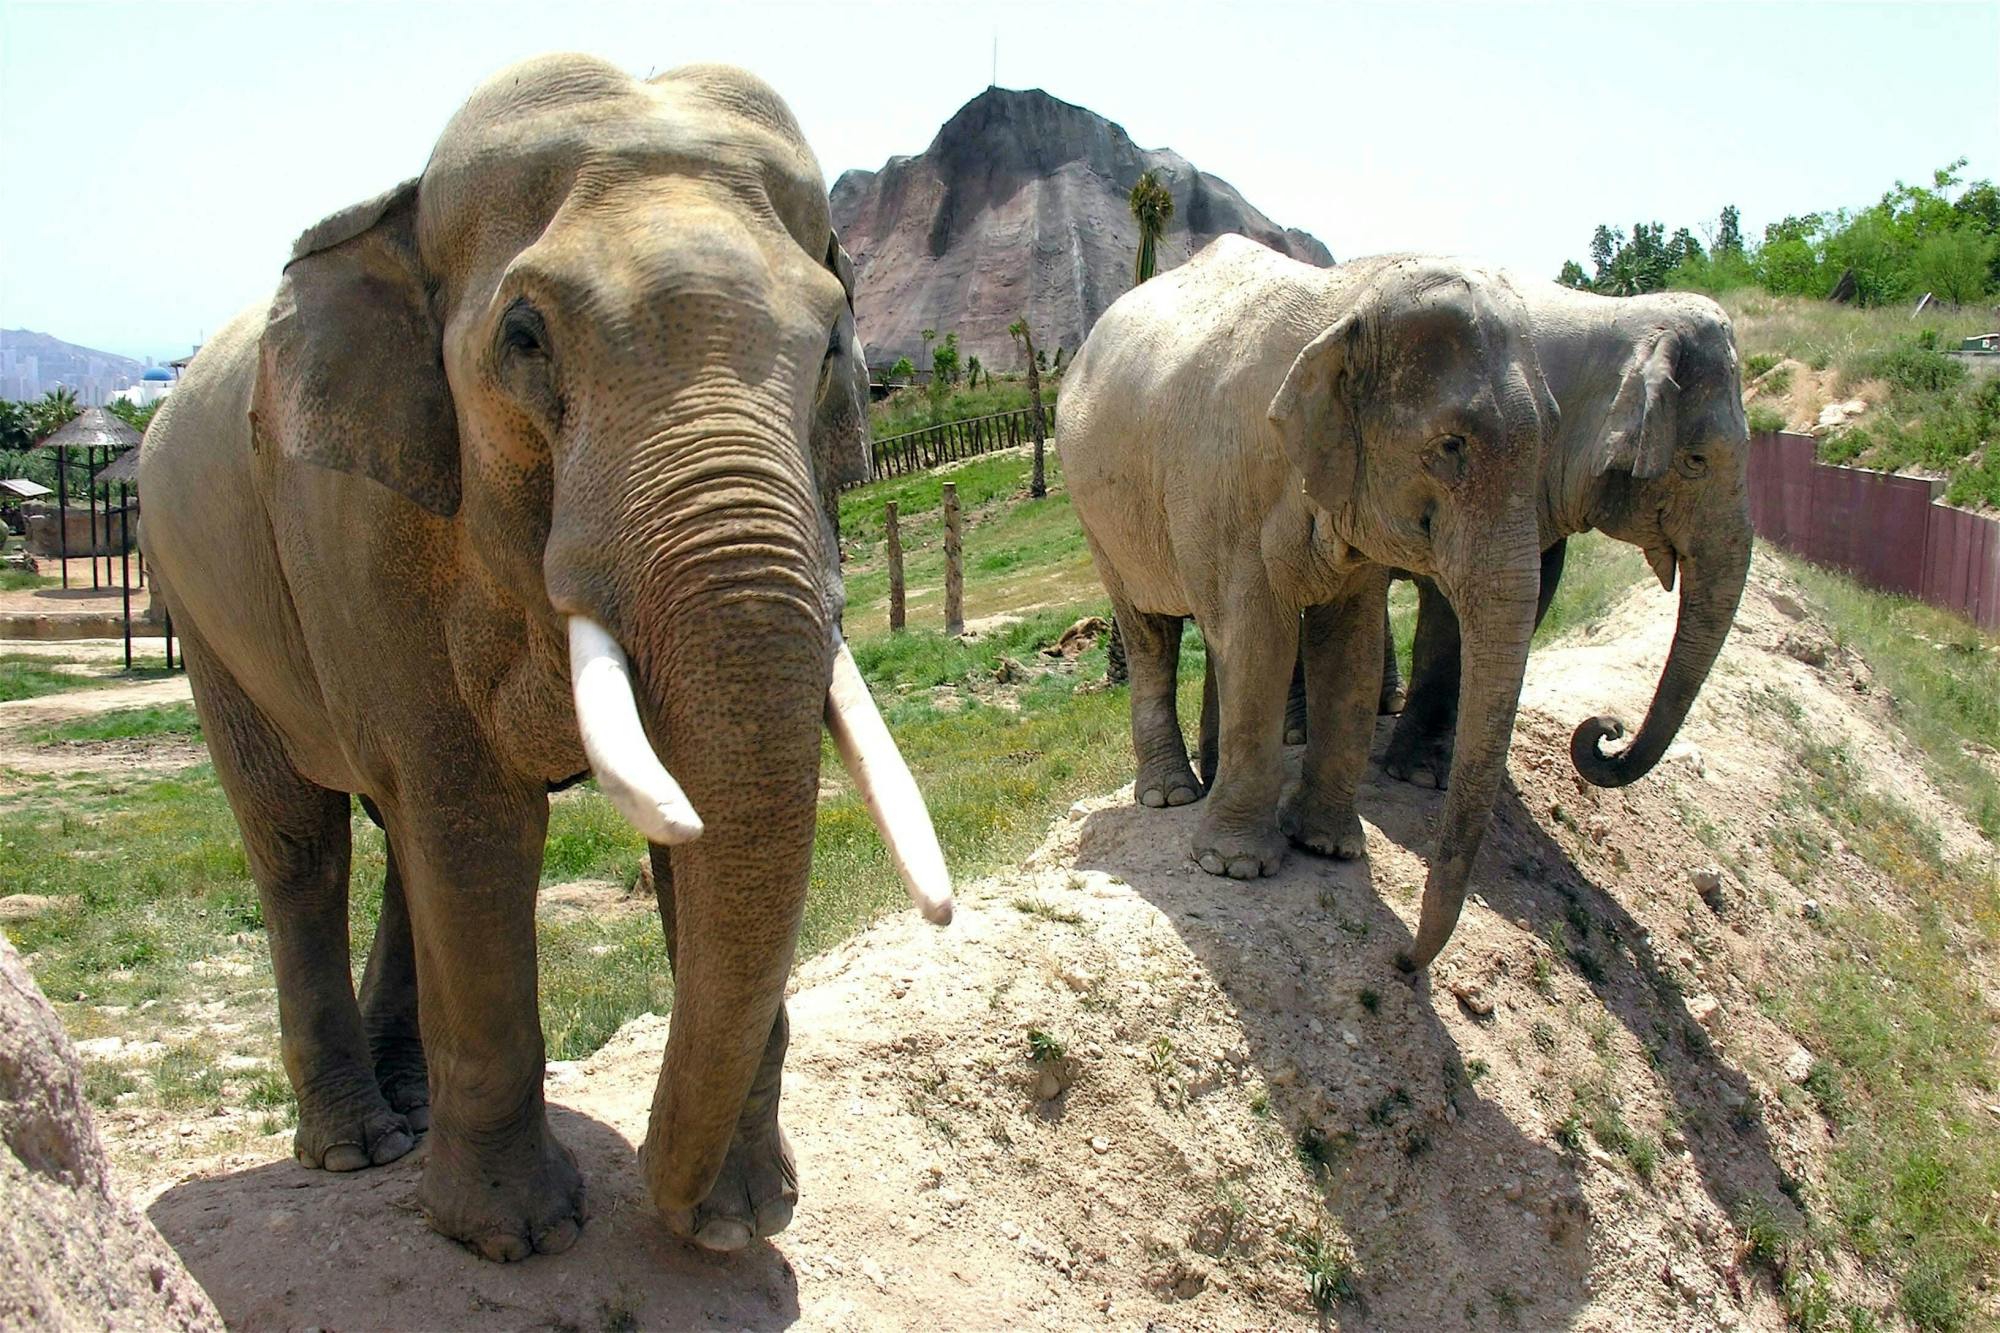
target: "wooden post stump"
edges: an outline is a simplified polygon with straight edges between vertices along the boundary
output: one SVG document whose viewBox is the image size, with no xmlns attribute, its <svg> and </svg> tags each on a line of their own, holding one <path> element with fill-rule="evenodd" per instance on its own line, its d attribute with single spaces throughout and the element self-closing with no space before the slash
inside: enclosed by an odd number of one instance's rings
<svg viewBox="0 0 2000 1333">
<path fill-rule="evenodd" d="M 945 604 L 946 634 L 955 636 L 964 633 L 963 603 L 963 579 L 960 506 L 955 482 L 945 482 L 942 487 L 945 522 Z"/>
<path fill-rule="evenodd" d="M 900 538 L 897 501 L 888 501 L 885 505 L 885 527 L 889 585 L 889 626 L 892 631 L 901 631 L 905 626 L 905 587 L 902 544 Z"/>
</svg>

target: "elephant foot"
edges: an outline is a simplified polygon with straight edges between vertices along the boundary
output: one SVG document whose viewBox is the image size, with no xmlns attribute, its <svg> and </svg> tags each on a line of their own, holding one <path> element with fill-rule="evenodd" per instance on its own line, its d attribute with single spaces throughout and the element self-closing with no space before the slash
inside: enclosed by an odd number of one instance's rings
<svg viewBox="0 0 2000 1333">
<path fill-rule="evenodd" d="M 1248 880 L 1277 873 L 1283 863 L 1287 839 L 1274 826 L 1251 832 L 1230 829 L 1205 819 L 1194 840 L 1192 854 L 1197 863 L 1210 874 L 1241 880 Z"/>
<path fill-rule="evenodd" d="M 389 1107 L 405 1117 L 411 1132 L 421 1135 L 428 1130 L 430 1122 L 430 1096 L 426 1061 L 420 1038 L 412 1031 L 406 1034 L 387 1035 L 371 1039 L 371 1050 L 377 1083 Z"/>
<path fill-rule="evenodd" d="M 1302 696 L 1294 696 L 1288 702 L 1283 739 L 1286 746 L 1305 745 L 1308 739 L 1308 711 Z"/>
<path fill-rule="evenodd" d="M 294 1158 L 306 1167 L 344 1172 L 386 1164 L 406 1155 L 415 1146 L 416 1138 L 405 1116 L 391 1109 L 371 1080 L 345 1097 L 332 1099 L 301 1099 L 298 1124 L 294 1138 Z"/>
<path fill-rule="evenodd" d="M 539 1131 L 540 1148 L 526 1164 L 489 1151 L 476 1156 L 435 1140 L 418 1193 L 418 1202 L 432 1228 L 494 1262 L 514 1262 L 538 1253 L 555 1254 L 568 1250 L 577 1240 L 587 1215 L 584 1183 L 571 1154 L 544 1123 Z"/>
<path fill-rule="evenodd" d="M 1201 798 L 1205 790 L 1185 760 L 1181 759 L 1173 763 L 1149 764 L 1141 769 L 1135 782 L 1135 793 L 1139 804 L 1152 808 L 1187 805 Z"/>
<path fill-rule="evenodd" d="M 1389 716 L 1400 715 L 1404 710 L 1407 700 L 1407 692 L 1401 682 L 1385 681 L 1378 700 L 1378 715 Z"/>
<path fill-rule="evenodd" d="M 1391 777 L 1418 785 L 1443 790 L 1447 788 L 1454 748 L 1454 738 L 1450 728 L 1436 729 L 1413 724 L 1411 715 L 1405 714 L 1392 736 L 1383 758 L 1383 768 Z"/>
<path fill-rule="evenodd" d="M 1351 805 L 1331 801 L 1301 783 L 1280 803 L 1279 827 L 1292 842 L 1309 850 L 1340 859 L 1356 859 L 1366 851 L 1366 840 L 1361 821 Z"/>
<path fill-rule="evenodd" d="M 764 1128 L 750 1136 L 741 1128 L 707 1197 L 692 1209 L 667 1211 L 664 1218 L 671 1233 L 710 1251 L 727 1252 L 743 1249 L 754 1238 L 767 1238 L 784 1230 L 790 1224 L 798 1198 L 796 1165 L 787 1139 L 773 1114 Z"/>
</svg>

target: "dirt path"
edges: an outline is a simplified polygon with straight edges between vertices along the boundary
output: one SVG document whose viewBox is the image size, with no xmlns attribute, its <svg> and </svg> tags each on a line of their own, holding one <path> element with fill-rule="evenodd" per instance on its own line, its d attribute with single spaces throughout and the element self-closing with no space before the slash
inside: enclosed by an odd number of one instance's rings
<svg viewBox="0 0 2000 1333">
<path fill-rule="evenodd" d="M 34 737 L 52 725 L 113 711 L 188 702 L 192 695 L 185 675 L 178 675 L 99 689 L 85 689 L 0 704 L 0 795 L 9 791 L 8 772 L 26 778 L 140 771 L 155 773 L 171 772 L 204 761 L 207 752 L 199 738 L 176 736 L 40 743 Z"/>
<path fill-rule="evenodd" d="M 1536 655 L 1503 796 L 1456 940 L 1430 977 L 1411 984 L 1390 961 L 1408 942 L 1441 795 L 1372 776 L 1362 795 L 1369 859 L 1345 864 L 1295 854 L 1280 876 L 1245 886 L 1202 875 L 1184 856 L 1198 810 L 1137 810 L 1126 791 L 1077 805 L 1019 870 L 968 888 L 955 925 L 936 932 L 903 913 L 801 968 L 794 982 L 785 1120 L 800 1163 L 803 1199 L 791 1230 L 734 1258 L 707 1257 L 670 1241 L 645 1201 L 636 1162 L 668 1021 L 643 1016 L 588 1060 L 549 1069 L 555 1123 L 591 1182 L 594 1217 L 570 1255 L 493 1267 L 426 1230 L 412 1203 L 421 1157 L 346 1178 L 306 1172 L 286 1160 L 283 1135 L 202 1164 L 157 1154 L 141 1199 L 234 1327 L 628 1328 L 1313 1327 L 1308 1272 L 1323 1278 L 1337 1326 L 1376 1329 L 1779 1329 L 1784 1322 L 1768 1276 L 1745 1259 L 1745 1209 L 1798 1222 L 1793 1196 L 1823 1180 L 1830 1128 L 1796 1086 L 1812 1057 L 1773 1016 L 1767 993 L 1829 945 L 1759 843 L 1785 789 L 1772 718 L 1848 743 L 1876 781 L 1936 818 L 1949 844 L 1977 838 L 1930 788 L 1861 668 L 1832 646 L 1761 560 L 1737 630 L 1680 746 L 1648 781 L 1612 792 L 1581 785 L 1566 758 L 1570 727 L 1592 712 L 1640 713 L 1671 638 L 1672 598 L 1639 591 L 1573 640 Z M 1851 898 L 1901 910 L 1900 889 L 1837 848 Z M 1880 1309 L 1891 1299 L 1876 1276 L 1838 1267 L 1829 1275 L 1840 1295 Z M 1743 872 L 1705 902 L 1690 875 L 1720 854 Z"/>
</svg>

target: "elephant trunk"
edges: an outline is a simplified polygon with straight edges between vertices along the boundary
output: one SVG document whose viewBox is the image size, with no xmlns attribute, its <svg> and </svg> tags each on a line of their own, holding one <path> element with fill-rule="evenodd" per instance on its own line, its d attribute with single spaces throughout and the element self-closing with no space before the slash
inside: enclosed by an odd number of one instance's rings
<svg viewBox="0 0 2000 1333">
<path fill-rule="evenodd" d="M 1461 624 L 1462 660 L 1457 739 L 1449 779 L 1449 793 L 1426 883 L 1417 935 L 1404 964 L 1410 971 L 1426 968 L 1445 947 L 1459 918 L 1471 873 L 1503 778 L 1536 610 L 1539 563 L 1532 521 L 1506 541 L 1485 548 L 1499 554 L 1480 575 L 1453 579 L 1449 591 Z"/>
<path fill-rule="evenodd" d="M 1624 723 L 1614 715 L 1586 718 L 1574 731 L 1570 750 L 1576 770 L 1589 782 L 1600 787 L 1624 786 L 1649 774 L 1673 742 L 1723 646 L 1745 587 L 1751 552 L 1747 518 L 1740 533 L 1734 531 L 1679 557 L 1680 607 L 1673 643 L 1645 720 L 1630 746 L 1616 755 L 1603 754 L 1600 743 L 1624 736 Z"/>
</svg>

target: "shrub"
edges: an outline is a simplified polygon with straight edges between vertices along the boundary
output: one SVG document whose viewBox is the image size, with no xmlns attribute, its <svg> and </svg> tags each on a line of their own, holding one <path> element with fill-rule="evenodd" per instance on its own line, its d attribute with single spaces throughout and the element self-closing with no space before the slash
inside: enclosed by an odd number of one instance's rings
<svg viewBox="0 0 2000 1333">
<path fill-rule="evenodd" d="M 1948 356 L 1910 341 L 1882 349 L 1864 352 L 1850 359 L 1842 369 L 1843 384 L 1873 378 L 1883 379 L 1897 389 L 1915 392 L 1937 392 L 1954 386 L 1965 378 L 1965 368 Z"/>
<path fill-rule="evenodd" d="M 1748 428 L 1754 433 L 1783 431 L 1787 423 L 1784 415 L 1775 408 L 1762 402 L 1751 404 L 1748 410 Z"/>
</svg>

